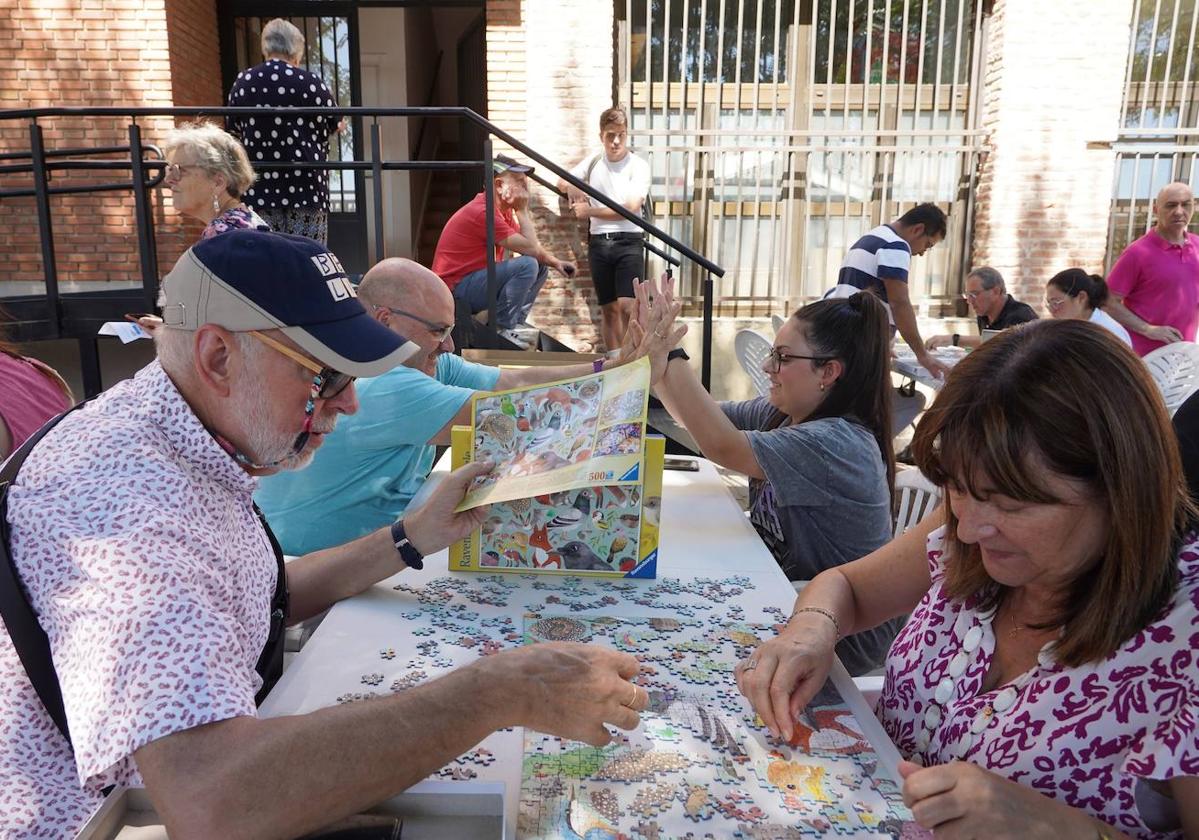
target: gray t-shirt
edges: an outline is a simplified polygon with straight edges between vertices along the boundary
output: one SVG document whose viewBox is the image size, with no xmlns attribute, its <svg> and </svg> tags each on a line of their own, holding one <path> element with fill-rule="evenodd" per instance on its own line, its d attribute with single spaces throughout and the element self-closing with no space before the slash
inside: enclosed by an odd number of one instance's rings
<svg viewBox="0 0 1199 840">
<path fill-rule="evenodd" d="M 777 411 L 764 396 L 750 401 L 720 403 L 725 415 L 744 433 L 767 480 L 750 479 L 750 520 L 791 581 L 808 580 L 827 569 L 869 554 L 891 539 L 892 519 L 886 469 L 879 447 L 869 428 L 844 418 L 825 418 L 764 431 Z M 837 651 L 850 673 L 864 673 L 881 664 L 899 626 L 898 620 L 841 641 Z"/>
</svg>

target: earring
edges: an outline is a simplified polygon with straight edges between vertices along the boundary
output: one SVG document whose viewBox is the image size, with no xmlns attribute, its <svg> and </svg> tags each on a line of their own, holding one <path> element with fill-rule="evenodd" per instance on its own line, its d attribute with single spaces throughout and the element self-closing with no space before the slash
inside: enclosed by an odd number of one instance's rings
<svg viewBox="0 0 1199 840">
<path fill-rule="evenodd" d="M 221 212 L 221 206 L 216 193 L 213 193 L 213 213 L 219 215 Z"/>
<path fill-rule="evenodd" d="M 825 387 L 826 387 L 824 383 L 820 383 L 819 385 L 819 389 L 821 392 L 825 391 Z"/>
</svg>

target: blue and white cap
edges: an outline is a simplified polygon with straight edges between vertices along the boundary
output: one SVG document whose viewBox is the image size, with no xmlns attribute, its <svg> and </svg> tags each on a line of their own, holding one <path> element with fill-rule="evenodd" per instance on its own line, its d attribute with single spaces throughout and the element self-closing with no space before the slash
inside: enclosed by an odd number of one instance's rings
<svg viewBox="0 0 1199 840">
<path fill-rule="evenodd" d="M 324 365 L 360 378 L 382 375 L 420 351 L 418 346 L 372 318 L 358 300 L 356 291 L 336 256 L 321 244 L 309 238 L 252 230 L 237 230 L 203 240 L 185 252 L 164 280 L 163 327 L 194 331 L 204 324 L 214 324 L 234 332 L 278 329 Z"/>
</svg>

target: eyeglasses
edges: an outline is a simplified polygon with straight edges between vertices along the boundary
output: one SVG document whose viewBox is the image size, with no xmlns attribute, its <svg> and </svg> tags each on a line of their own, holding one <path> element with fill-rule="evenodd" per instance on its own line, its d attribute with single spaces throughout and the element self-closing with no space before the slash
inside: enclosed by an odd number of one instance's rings
<svg viewBox="0 0 1199 840">
<path fill-rule="evenodd" d="M 394 314 L 405 316 L 414 320 L 426 327 L 432 335 L 436 337 L 439 343 L 447 340 L 450 336 L 454 328 L 453 324 L 446 325 L 433 322 L 422 317 L 406 311 L 376 304 L 374 306 L 376 310 L 386 310 Z"/>
<path fill-rule="evenodd" d="M 989 290 L 984 289 L 976 292 L 963 292 L 961 296 L 964 299 L 971 302 L 977 299 Z"/>
<path fill-rule="evenodd" d="M 824 356 L 815 356 L 784 353 L 777 348 L 772 348 L 764 362 L 764 369 L 770 373 L 779 373 L 784 363 L 791 360 L 800 359 L 804 359 L 822 363 L 830 361 L 836 357 Z"/>
<path fill-rule="evenodd" d="M 204 167 L 197 165 L 182 165 L 175 163 L 169 163 L 165 168 L 165 178 L 176 180 L 180 178 L 190 170 L 202 170 Z"/>
<path fill-rule="evenodd" d="M 354 382 L 356 377 L 340 372 L 328 367 L 321 367 L 303 355 L 258 331 L 248 331 L 252 336 L 316 374 L 314 381 L 315 398 L 326 400 L 335 398 Z"/>
<path fill-rule="evenodd" d="M 1051 299 L 1047 297 L 1045 301 L 1046 306 L 1052 311 L 1055 311 L 1059 309 L 1065 304 L 1066 300 L 1065 298 L 1057 298 Z"/>
</svg>

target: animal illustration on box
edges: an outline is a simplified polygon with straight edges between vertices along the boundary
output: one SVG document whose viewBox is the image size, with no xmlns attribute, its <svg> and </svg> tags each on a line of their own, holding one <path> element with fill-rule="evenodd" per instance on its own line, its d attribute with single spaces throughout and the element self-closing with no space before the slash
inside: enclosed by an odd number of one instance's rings
<svg viewBox="0 0 1199 840">
<path fill-rule="evenodd" d="M 583 380 L 521 392 L 509 392 L 479 398 L 475 405 L 475 460 L 491 460 L 505 464 L 505 476 L 534 475 L 585 461 L 591 457 L 602 392 L 602 385 L 596 380 Z M 496 479 L 486 477 L 476 482 L 476 486 L 485 486 Z"/>
<path fill-rule="evenodd" d="M 660 505 L 660 496 L 645 497 L 645 509 L 650 513 L 643 522 L 640 490 L 636 487 L 598 486 L 494 504 L 481 529 L 482 565 L 506 568 L 520 567 L 583 571 L 628 572 L 637 566 L 639 547 L 645 527 L 656 528 L 656 515 Z"/>
</svg>

